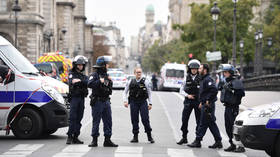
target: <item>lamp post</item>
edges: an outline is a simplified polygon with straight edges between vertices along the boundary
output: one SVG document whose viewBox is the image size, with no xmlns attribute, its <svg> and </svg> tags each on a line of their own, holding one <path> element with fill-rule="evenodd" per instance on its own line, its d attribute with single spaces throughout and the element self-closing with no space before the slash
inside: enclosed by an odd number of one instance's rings
<svg viewBox="0 0 280 157">
<path fill-rule="evenodd" d="M 211 8 L 212 20 L 213 18 L 214 24 L 214 39 L 213 48 L 213 52 L 217 51 L 216 50 L 216 22 L 218 19 L 220 12 L 220 10 L 217 6 L 217 2 L 214 2 L 214 7 Z M 215 73 L 216 67 L 216 63 L 214 60 L 213 65 L 213 70 Z"/>
<path fill-rule="evenodd" d="M 258 64 L 258 75 L 262 75 L 263 69 L 263 52 L 262 43 L 263 35 L 263 31 L 260 29 L 258 33 L 259 37 L 259 49 Z"/>
<path fill-rule="evenodd" d="M 235 68 L 236 64 L 236 5 L 238 1 L 239 0 L 232 0 L 234 4 L 234 19 L 233 34 L 233 52 L 232 57 L 233 65 Z"/>
<path fill-rule="evenodd" d="M 19 3 L 18 0 L 15 0 L 15 4 L 13 5 L 12 9 L 15 13 L 15 38 L 14 45 L 17 49 L 17 40 L 18 32 L 17 34 L 18 30 L 18 12 L 22 11 L 21 10 L 21 7 L 17 4 Z"/>
<path fill-rule="evenodd" d="M 258 32 L 255 32 L 255 42 L 256 46 L 255 50 L 254 63 L 254 74 L 257 75 L 258 69 L 258 38 L 259 40 Z"/>
<path fill-rule="evenodd" d="M 240 48 L 240 73 L 241 77 L 245 77 L 244 76 L 243 73 L 244 75 L 243 68 L 243 54 L 244 42 L 242 39 L 239 44 Z"/>
</svg>

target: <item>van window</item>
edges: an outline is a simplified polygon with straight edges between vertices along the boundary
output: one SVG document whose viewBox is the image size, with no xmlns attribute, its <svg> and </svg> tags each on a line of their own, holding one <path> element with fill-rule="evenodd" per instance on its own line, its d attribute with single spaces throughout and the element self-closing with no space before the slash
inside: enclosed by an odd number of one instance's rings
<svg viewBox="0 0 280 157">
<path fill-rule="evenodd" d="M 51 64 L 35 64 L 34 66 L 39 70 L 43 71 L 47 73 L 52 73 L 52 68 Z"/>
<path fill-rule="evenodd" d="M 0 48 L 0 50 L 4 55 L 13 65 L 17 70 L 23 73 L 38 73 L 38 71 L 23 55 L 15 48 L 11 45 L 1 45 Z"/>
<path fill-rule="evenodd" d="M 64 72 L 63 66 L 63 63 L 61 62 L 57 62 L 53 61 L 50 63 L 54 63 L 58 69 L 60 75 L 61 74 Z"/>
<path fill-rule="evenodd" d="M 166 72 L 166 77 L 171 77 L 184 78 L 184 70 L 179 70 L 171 69 L 167 69 Z"/>
</svg>

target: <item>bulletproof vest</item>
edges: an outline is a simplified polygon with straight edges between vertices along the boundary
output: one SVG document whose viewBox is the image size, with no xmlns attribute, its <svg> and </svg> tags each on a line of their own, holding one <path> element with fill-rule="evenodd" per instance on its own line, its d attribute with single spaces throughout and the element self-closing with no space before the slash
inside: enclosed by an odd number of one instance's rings
<svg viewBox="0 0 280 157">
<path fill-rule="evenodd" d="M 136 79 L 132 79 L 129 86 L 129 99 L 136 100 L 146 100 L 148 98 L 148 94 L 147 87 L 145 85 L 145 78 L 142 78 L 139 83 L 138 81 L 137 83 Z"/>
<path fill-rule="evenodd" d="M 82 96 L 86 97 L 88 94 L 88 90 L 87 85 L 85 85 L 80 82 L 74 84 L 70 83 L 69 90 L 71 96 Z M 73 79 L 81 79 L 79 80 L 84 81 L 88 78 L 86 76 L 81 73 L 77 72 L 72 72 L 71 74 L 73 75 Z"/>
<path fill-rule="evenodd" d="M 199 75 L 196 76 L 194 80 L 192 78 L 190 74 L 188 74 L 186 78 L 186 84 L 184 90 L 187 93 L 191 95 L 195 95 L 195 98 L 198 99 L 199 93 L 200 83 L 200 79 Z"/>
<path fill-rule="evenodd" d="M 99 73 L 99 78 L 104 78 L 104 83 L 101 84 L 100 88 L 96 89 L 97 90 L 96 95 L 99 97 L 106 97 L 104 98 L 110 97 L 108 96 L 112 94 L 112 84 L 113 84 L 111 80 L 107 78 L 109 77 L 108 76 L 107 73 L 101 73 L 100 75 Z"/>
<path fill-rule="evenodd" d="M 236 105 L 241 101 L 237 99 L 241 99 L 239 98 L 234 94 L 234 90 L 243 89 L 243 86 L 242 81 L 241 81 L 236 78 L 234 78 L 228 82 L 225 82 L 225 84 L 223 86 L 221 93 L 220 99 L 222 103 L 225 103 L 225 105 Z"/>
</svg>

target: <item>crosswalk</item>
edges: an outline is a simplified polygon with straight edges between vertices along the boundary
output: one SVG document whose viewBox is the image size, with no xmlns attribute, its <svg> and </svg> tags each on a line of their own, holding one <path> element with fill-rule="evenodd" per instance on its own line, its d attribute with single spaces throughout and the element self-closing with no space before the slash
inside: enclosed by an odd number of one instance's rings
<svg viewBox="0 0 280 157">
<path fill-rule="evenodd" d="M 161 147 L 160 154 L 147 151 L 144 150 L 148 148 L 149 147 L 135 146 L 120 146 L 117 148 L 109 148 L 106 150 L 112 150 L 113 152 L 111 156 L 114 157 L 139 157 L 152 156 L 156 155 L 170 157 L 201 157 L 202 155 L 198 153 L 198 149 L 183 149 L 167 148 Z M 0 155 L 0 157 L 25 157 L 32 156 L 33 153 L 41 154 L 40 157 L 44 157 L 44 152 L 40 153 L 41 150 L 42 152 L 43 147 L 48 146 L 45 144 L 18 144 L 13 147 Z M 91 148 L 86 145 L 65 145 L 65 148 L 59 150 L 55 153 L 50 156 L 55 157 L 82 157 L 90 155 L 95 153 L 94 150 L 97 149 L 103 148 L 101 147 L 95 148 Z M 212 154 L 207 156 L 226 157 L 248 157 L 244 154 L 239 154 L 227 152 L 225 152 L 222 150 L 214 150 L 214 155 Z M 106 157 L 109 155 L 107 154 L 106 153 Z M 100 153 L 102 154 L 102 150 Z"/>
</svg>

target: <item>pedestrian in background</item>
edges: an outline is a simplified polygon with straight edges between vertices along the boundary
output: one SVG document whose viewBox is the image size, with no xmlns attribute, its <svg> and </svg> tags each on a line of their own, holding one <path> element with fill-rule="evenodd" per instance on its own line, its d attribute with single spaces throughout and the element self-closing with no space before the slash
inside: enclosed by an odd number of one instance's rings
<svg viewBox="0 0 280 157">
<path fill-rule="evenodd" d="M 83 72 L 87 63 L 87 58 L 79 55 L 75 57 L 72 63 L 73 67 L 70 73 L 69 74 L 69 78 L 68 82 L 69 86 L 70 109 L 69 124 L 69 128 L 67 133 L 68 137 L 66 143 L 67 144 L 83 144 L 83 141 L 81 141 L 77 138 L 80 134 L 80 130 L 82 125 L 81 122 L 84 112 L 84 101 L 88 94 L 87 84 L 88 82 L 88 78 L 87 76 L 83 74 Z"/>
<path fill-rule="evenodd" d="M 188 143 L 187 137 L 188 131 L 188 122 L 192 111 L 194 110 L 195 114 L 196 122 L 197 126 L 196 127 L 196 131 L 197 131 L 199 124 L 200 115 L 199 102 L 199 93 L 200 81 L 200 77 L 198 72 L 199 66 L 200 68 L 200 63 L 198 60 L 194 59 L 188 62 L 188 69 L 187 73 L 186 80 L 182 85 L 180 89 L 180 94 L 185 97 L 184 104 L 184 108 L 182 114 L 182 124 L 181 128 L 182 134 L 182 139 L 176 143 L 180 145 Z"/>
<path fill-rule="evenodd" d="M 92 127 L 92 141 L 89 145 L 89 147 L 98 147 L 99 128 L 100 122 L 102 118 L 104 129 L 103 127 L 105 139 L 103 145 L 105 147 L 117 147 L 119 146 L 111 141 L 112 131 L 112 114 L 111 107 L 110 96 L 112 93 L 112 84 L 113 84 L 111 79 L 108 75 L 107 72 L 107 68 L 109 68 L 109 62 L 111 62 L 111 57 L 107 56 L 99 56 L 96 61 L 96 65 L 92 66 L 97 70 L 91 74 L 89 79 L 88 86 L 88 87 L 92 89 L 92 93 L 90 97 L 91 99 L 90 104 L 92 108 L 92 116 L 93 120 Z"/>
<path fill-rule="evenodd" d="M 151 133 L 152 129 L 150 125 L 149 116 L 149 112 L 152 108 L 151 93 L 151 89 L 149 86 L 149 81 L 144 77 L 142 77 L 142 69 L 138 67 L 134 69 L 134 73 L 136 77 L 135 79 L 131 79 L 126 85 L 123 96 L 124 102 L 124 106 L 127 107 L 130 105 L 130 110 L 131 120 L 133 128 L 132 131 L 133 135 L 134 135 L 132 140 L 129 142 L 134 143 L 138 143 L 139 125 L 139 114 L 141 115 L 141 119 L 144 126 L 145 132 L 147 133 L 148 141 L 149 141 L 154 144 L 154 140 Z M 147 98 L 148 100 L 149 103 L 147 103 Z M 129 92 L 129 97 L 128 95 Z"/>
</svg>

